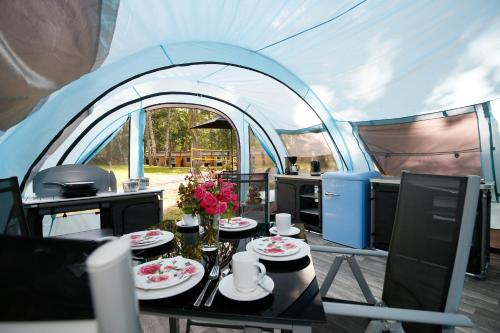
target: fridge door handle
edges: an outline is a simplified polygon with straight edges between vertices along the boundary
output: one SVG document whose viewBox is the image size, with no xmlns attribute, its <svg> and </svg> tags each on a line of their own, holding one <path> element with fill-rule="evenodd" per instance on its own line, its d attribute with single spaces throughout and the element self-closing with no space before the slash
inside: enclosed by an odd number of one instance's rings
<svg viewBox="0 0 500 333">
<path fill-rule="evenodd" d="M 325 191 L 324 194 L 326 196 L 340 196 L 340 194 L 332 193 L 334 192 Z"/>
</svg>

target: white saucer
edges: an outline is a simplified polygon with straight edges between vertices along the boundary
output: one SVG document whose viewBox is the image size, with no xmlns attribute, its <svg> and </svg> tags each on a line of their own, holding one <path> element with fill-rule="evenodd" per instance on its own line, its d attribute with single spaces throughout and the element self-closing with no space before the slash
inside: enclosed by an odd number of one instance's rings
<svg viewBox="0 0 500 333">
<path fill-rule="evenodd" d="M 255 228 L 258 224 L 258 222 L 252 219 L 249 219 L 245 218 L 250 222 L 249 224 L 242 227 L 237 227 L 225 228 L 221 226 L 219 226 L 219 230 L 227 232 L 237 232 L 249 230 Z"/>
<path fill-rule="evenodd" d="M 239 301 L 251 301 L 260 299 L 265 297 L 270 294 L 258 285 L 255 290 L 251 292 L 245 293 L 238 291 L 234 286 L 234 277 L 232 273 L 221 280 L 219 286 L 219 290 L 221 294 L 228 298 Z M 272 291 L 274 287 L 274 282 L 269 276 L 265 275 L 261 282 L 262 285 L 267 289 Z"/>
<path fill-rule="evenodd" d="M 152 289 L 148 290 L 137 288 L 135 288 L 137 297 L 140 300 L 148 300 L 165 298 L 177 295 L 182 293 L 192 288 L 198 284 L 203 278 L 204 274 L 204 267 L 198 261 L 190 260 L 191 263 L 196 266 L 199 273 L 193 275 L 188 279 L 176 285 L 169 287 L 161 289 Z"/>
<path fill-rule="evenodd" d="M 274 226 L 269 229 L 269 230 L 271 234 L 285 236 L 291 236 L 296 235 L 300 233 L 300 229 L 296 227 L 292 226 L 289 228 L 288 232 L 284 233 L 278 233 L 278 231 L 276 227 Z"/>
<path fill-rule="evenodd" d="M 294 243 L 301 249 L 299 251 L 291 255 L 285 256 L 269 256 L 258 252 L 254 250 L 254 241 L 247 243 L 246 250 L 251 252 L 261 259 L 269 261 L 290 261 L 299 259 L 304 257 L 310 254 L 310 249 L 309 245 L 302 241 L 298 239 L 293 239 Z"/>
</svg>

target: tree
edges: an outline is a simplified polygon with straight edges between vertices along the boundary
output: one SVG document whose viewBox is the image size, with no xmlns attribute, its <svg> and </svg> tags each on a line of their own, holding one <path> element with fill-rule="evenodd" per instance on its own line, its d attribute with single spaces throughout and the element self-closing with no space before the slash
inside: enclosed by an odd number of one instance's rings
<svg viewBox="0 0 500 333">
<path fill-rule="evenodd" d="M 147 124 L 147 130 L 149 134 L 149 142 L 150 146 L 148 159 L 149 165 L 157 165 L 156 160 L 156 143 L 153 125 L 152 121 L 152 117 L 151 112 L 153 111 L 148 110 L 147 112 L 146 110 Z"/>
</svg>

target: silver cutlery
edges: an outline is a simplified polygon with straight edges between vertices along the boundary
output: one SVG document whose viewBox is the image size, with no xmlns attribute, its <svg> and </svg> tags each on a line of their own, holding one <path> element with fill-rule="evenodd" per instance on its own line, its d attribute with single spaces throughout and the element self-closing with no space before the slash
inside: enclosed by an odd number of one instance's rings
<svg viewBox="0 0 500 333">
<path fill-rule="evenodd" d="M 211 281 L 217 279 L 217 278 L 219 274 L 219 265 L 217 264 L 215 264 L 211 270 L 208 277 L 208 280 L 205 285 L 202 291 L 196 300 L 194 304 L 196 307 L 200 306 L 208 287 Z"/>
<path fill-rule="evenodd" d="M 230 273 L 230 269 L 228 268 L 227 268 L 223 270 L 219 279 L 215 287 L 207 299 L 204 305 L 208 307 L 210 307 L 211 306 L 217 292 L 220 281 Z"/>
</svg>

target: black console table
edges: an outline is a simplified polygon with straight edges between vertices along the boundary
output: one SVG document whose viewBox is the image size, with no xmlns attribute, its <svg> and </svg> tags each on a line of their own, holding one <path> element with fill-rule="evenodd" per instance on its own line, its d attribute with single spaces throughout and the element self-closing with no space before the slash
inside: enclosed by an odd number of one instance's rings
<svg viewBox="0 0 500 333">
<path fill-rule="evenodd" d="M 396 177 L 383 177 L 369 179 L 372 186 L 371 225 L 371 247 L 383 250 L 388 250 L 392 231 L 399 191 L 400 178 Z M 485 184 L 481 184 L 479 202 L 478 201 L 476 220 L 467 270 L 468 274 L 484 279 L 488 270 L 490 250 L 490 241 L 491 191 L 493 187 L 493 183 L 489 182 Z"/>
<path fill-rule="evenodd" d="M 291 213 L 293 223 L 303 223 L 306 229 L 318 232 L 322 232 L 322 215 L 321 202 L 322 182 L 320 176 L 296 175 L 276 175 L 276 200 L 278 213 Z"/>
</svg>

